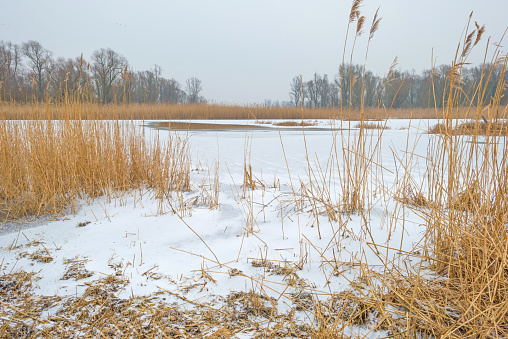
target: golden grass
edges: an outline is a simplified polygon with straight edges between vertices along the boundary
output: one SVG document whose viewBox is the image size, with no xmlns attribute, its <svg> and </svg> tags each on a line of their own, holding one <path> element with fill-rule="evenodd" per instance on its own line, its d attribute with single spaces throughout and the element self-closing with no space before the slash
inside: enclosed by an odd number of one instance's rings
<svg viewBox="0 0 508 339">
<path fill-rule="evenodd" d="M 188 105 L 154 104 L 101 105 L 90 103 L 72 103 L 64 104 L 54 103 L 50 104 L 40 103 L 25 104 L 2 102 L 0 117 L 9 120 L 54 119 L 93 119 L 116 120 L 184 120 L 245 119 L 261 120 L 266 119 L 335 119 L 357 121 L 362 120 L 362 113 L 360 109 L 336 108 L 266 107 L 258 105 L 237 106 L 229 105 Z M 393 109 L 389 111 L 370 107 L 366 107 L 363 112 L 363 119 L 368 120 L 391 119 L 434 119 L 439 118 L 441 113 L 433 109 L 416 108 L 412 109 Z M 474 118 L 476 113 L 471 108 L 459 108 L 457 118 Z"/>
<path fill-rule="evenodd" d="M 504 121 L 487 121 L 484 120 L 480 121 L 473 121 L 465 122 L 458 124 L 454 126 L 450 129 L 446 124 L 442 123 L 437 124 L 429 129 L 429 133 L 436 134 L 464 135 L 503 136 L 508 136 L 508 123 Z"/>
<path fill-rule="evenodd" d="M 506 337 L 508 333 L 508 271 L 505 264 L 508 259 L 508 164 L 508 151 L 504 146 L 503 127 L 492 130 L 490 126 L 497 124 L 491 120 L 484 123 L 487 128 L 477 128 L 482 122 L 459 125 L 457 130 L 442 128 L 453 133 L 439 133 L 430 148 L 431 165 L 429 169 L 430 209 L 422 213 L 427 223 L 432 256 L 430 260 L 435 270 L 442 275 L 441 279 L 434 281 L 415 276 L 410 279 L 399 279 L 399 293 L 405 296 L 405 302 L 413 300 L 410 305 L 414 313 L 412 323 L 422 331 L 436 336 L 453 337 Z M 490 136 L 484 141 L 480 141 L 475 137 L 484 134 Z M 473 140 L 467 140 L 471 132 Z M 451 126 L 449 120 L 444 126 Z M 454 315 L 446 314 L 445 309 Z"/>
<path fill-rule="evenodd" d="M 354 126 L 355 128 L 368 129 L 382 129 L 386 130 L 387 129 L 392 129 L 388 126 L 384 125 L 380 123 L 376 123 L 362 122 L 364 123 L 359 123 Z"/>
<path fill-rule="evenodd" d="M 129 122 L 88 121 L 72 120 L 50 121 L 45 120 L 16 122 L 0 120 L 0 205 L 3 221 L 14 219 L 24 216 L 50 214 L 59 215 L 76 211 L 77 207 L 76 203 L 77 199 L 93 199 L 100 196 L 112 197 L 119 192 L 142 188 L 153 190 L 160 200 L 172 190 L 180 191 L 189 189 L 190 160 L 186 143 L 173 137 L 165 144 L 154 141 L 150 141 Z"/>
<path fill-rule="evenodd" d="M 448 105 L 442 111 L 443 122 L 431 129 L 432 136 L 428 151 L 426 183 L 429 195 L 425 200 L 419 192 L 408 191 L 412 197 L 407 205 L 423 217 L 427 227 L 424 250 L 427 255 L 418 255 L 422 261 L 415 269 L 401 276 L 395 269 L 385 286 L 395 295 L 391 303 L 409 312 L 406 321 L 408 333 L 437 338 L 508 338 L 508 212 L 508 151 L 505 138 L 508 110 L 500 105 L 501 91 L 497 92 L 487 107 L 476 109 L 475 120 L 459 124 L 455 97 L 460 91 L 460 73 L 475 34 L 480 35 L 483 30 L 478 26 L 464 42 L 462 55 L 454 64 L 448 78 Z M 507 58 L 494 53 L 493 64 L 501 65 L 501 78 L 497 86 L 502 89 L 505 85 L 503 77 L 507 69 Z M 430 278 L 421 273 L 431 268 L 439 277 Z M 484 74 L 487 82 L 493 67 L 485 67 Z M 483 93 L 484 89 L 481 83 L 474 93 Z"/>
</svg>

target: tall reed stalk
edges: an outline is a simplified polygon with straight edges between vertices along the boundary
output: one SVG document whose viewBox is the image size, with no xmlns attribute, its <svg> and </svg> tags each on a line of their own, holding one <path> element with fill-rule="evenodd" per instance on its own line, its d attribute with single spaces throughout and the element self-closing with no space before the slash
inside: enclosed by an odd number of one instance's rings
<svg viewBox="0 0 508 339">
<path fill-rule="evenodd" d="M 481 81 L 477 86 L 468 104 L 468 108 L 476 117 L 467 133 L 455 133 L 460 123 L 457 97 L 462 90 L 462 69 L 472 48 L 480 41 L 484 28 L 477 26 L 465 35 L 465 39 L 459 46 L 453 66 L 447 76 L 446 105 L 442 110 L 442 123 L 435 129 L 429 146 L 427 175 L 425 185 L 429 192 L 426 203 L 408 206 L 422 216 L 427 226 L 427 248 L 420 264 L 405 276 L 397 274 L 386 287 L 397 296 L 397 304 L 410 312 L 405 315 L 406 331 L 414 336 L 441 338 L 508 338 L 508 149 L 507 141 L 502 129 L 491 128 L 507 119 L 507 109 L 500 105 L 501 89 L 486 108 L 475 105 L 483 99 L 482 94 L 495 67 L 503 74 L 497 88 L 503 89 L 506 85 L 503 79 L 507 69 L 507 57 L 495 49 L 491 64 L 485 63 Z M 423 275 L 426 259 L 431 263 L 430 268 L 440 276 L 432 279 Z M 488 125 L 484 130 L 478 127 L 483 124 Z"/>
<path fill-rule="evenodd" d="M 60 214 L 76 211 L 76 199 L 93 199 L 102 195 L 110 198 L 120 192 L 126 192 L 136 189 L 149 189 L 154 191 L 157 198 L 162 199 L 171 191 L 189 190 L 190 155 L 186 142 L 170 134 L 168 142 L 152 141 L 146 137 L 135 124 L 127 121 L 107 121 L 94 119 L 93 112 L 81 111 L 78 106 L 73 105 L 60 108 L 70 110 L 66 116 L 80 116 L 90 120 L 34 120 L 18 121 L 0 120 L 0 215 L 3 221 L 10 220 L 29 215 Z"/>
</svg>

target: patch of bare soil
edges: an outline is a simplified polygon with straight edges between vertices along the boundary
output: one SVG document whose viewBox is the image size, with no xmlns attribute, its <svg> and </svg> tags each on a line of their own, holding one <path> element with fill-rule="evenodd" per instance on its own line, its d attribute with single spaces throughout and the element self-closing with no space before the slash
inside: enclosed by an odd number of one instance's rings
<svg viewBox="0 0 508 339">
<path fill-rule="evenodd" d="M 267 127 L 261 126 L 251 125 L 229 124 L 220 124 L 206 123 L 184 122 L 169 122 L 157 122 L 153 124 L 149 127 L 164 128 L 168 128 L 171 130 L 220 130 L 257 129 L 267 129 Z"/>
<path fill-rule="evenodd" d="M 301 126 L 299 127 L 308 126 L 315 126 L 316 124 L 317 123 L 308 122 L 304 122 L 286 121 L 282 121 L 284 122 L 273 123 L 273 125 L 278 126 Z"/>
</svg>

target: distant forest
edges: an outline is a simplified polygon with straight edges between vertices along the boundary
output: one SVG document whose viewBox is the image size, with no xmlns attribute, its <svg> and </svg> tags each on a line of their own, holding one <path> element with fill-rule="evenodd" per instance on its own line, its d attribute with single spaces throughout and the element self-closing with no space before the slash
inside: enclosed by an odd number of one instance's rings
<svg viewBox="0 0 508 339">
<path fill-rule="evenodd" d="M 364 106 L 373 107 L 380 105 L 389 108 L 411 108 L 444 107 L 445 91 L 450 91 L 448 79 L 452 68 L 450 65 L 441 65 L 432 70 L 425 70 L 419 74 L 414 71 L 407 71 L 391 70 L 386 77 L 380 77 L 356 64 L 351 65 L 347 64 L 340 67 L 337 75 L 331 80 L 325 75 L 314 74 L 313 78 L 302 83 L 299 76 L 295 76 L 290 84 L 290 103 L 284 103 L 296 106 L 301 106 L 303 86 L 303 105 L 307 107 L 323 107 L 340 106 L 342 101 L 342 106 L 360 107 L 363 99 Z M 508 77 L 503 68 L 503 63 L 496 67 L 486 64 L 486 65 L 463 67 L 460 79 L 462 83 L 460 96 L 454 96 L 460 100 L 455 105 L 468 105 L 473 97 L 473 105 L 477 104 L 479 99 L 484 106 L 489 103 L 499 89 L 502 95 L 501 104 L 507 105 L 507 89 Z M 478 94 L 478 88 L 482 89 Z M 270 103 L 274 106 L 278 103 Z"/>
<path fill-rule="evenodd" d="M 67 99 L 93 100 L 102 103 L 120 102 L 157 103 L 201 103 L 206 100 L 200 95 L 202 88 L 201 80 L 194 77 L 187 80 L 184 87 L 176 79 L 168 79 L 161 76 L 162 70 L 160 66 L 156 65 L 150 70 L 140 71 L 133 71 L 126 58 L 111 49 L 101 49 L 94 51 L 89 62 L 81 56 L 67 59 L 59 57 L 55 58 L 52 52 L 46 49 L 38 41 L 31 41 L 25 42 L 20 45 L 9 42 L 0 41 L 0 90 L 3 100 L 10 100 L 20 102 L 27 102 L 47 100 L 60 101 Z"/>
<path fill-rule="evenodd" d="M 117 102 L 193 104 L 206 103 L 206 99 L 201 96 L 202 84 L 200 80 L 194 77 L 187 79 L 184 86 L 176 80 L 162 77 L 162 68 L 156 64 L 152 69 L 141 71 L 134 71 L 126 58 L 111 49 L 99 49 L 93 52 L 90 60 L 85 60 L 82 56 L 67 59 L 60 57 L 54 57 L 52 52 L 46 49 L 38 41 L 30 41 L 19 44 L 0 41 L 0 92 L 3 100 L 21 102 L 41 101 L 50 99 L 55 102 L 71 99 L 75 99 L 105 103 Z M 449 90 L 447 80 L 451 69 L 451 65 L 441 65 L 432 70 L 425 70 L 419 74 L 414 71 L 402 71 L 393 69 L 385 76 L 379 76 L 357 64 L 339 66 L 337 74 L 331 80 L 326 74 L 322 76 L 316 73 L 310 80 L 303 79 L 303 84 L 299 76 L 294 77 L 290 83 L 289 101 L 282 102 L 265 100 L 265 106 L 300 106 L 311 107 L 351 106 L 355 108 L 360 107 L 362 102 L 365 107 L 381 106 L 394 108 L 431 107 L 442 107 L 444 103 L 445 91 Z M 475 66 L 463 67 L 461 77 L 462 89 L 458 105 L 467 105 L 472 97 L 475 105 L 480 99 L 483 105 L 487 105 L 498 90 L 502 93 L 501 104 L 507 105 L 508 77 L 501 65 L 492 68 L 488 64 L 484 66 Z M 483 89 L 478 93 L 477 88 Z"/>
</svg>

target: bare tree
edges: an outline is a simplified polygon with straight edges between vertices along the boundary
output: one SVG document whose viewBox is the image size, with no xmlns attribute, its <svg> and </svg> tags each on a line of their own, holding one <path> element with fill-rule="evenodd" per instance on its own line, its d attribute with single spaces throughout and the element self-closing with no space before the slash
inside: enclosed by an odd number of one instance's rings
<svg viewBox="0 0 508 339">
<path fill-rule="evenodd" d="M 366 71 L 363 78 L 364 84 L 363 83 L 364 91 L 364 106 L 368 106 L 372 107 L 378 105 L 378 93 L 380 85 L 381 80 L 370 71 Z"/>
<path fill-rule="evenodd" d="M 339 71 L 336 82 L 340 89 L 342 105 L 347 107 L 347 106 L 351 105 L 351 107 L 360 107 L 361 103 L 362 95 L 362 86 L 363 66 L 354 64 L 352 65 L 348 64 L 340 65 Z"/>
<path fill-rule="evenodd" d="M 27 42 L 22 44 L 22 52 L 25 57 L 28 58 L 28 66 L 36 82 L 37 86 L 37 90 L 36 95 L 38 99 L 42 98 L 47 83 L 50 79 L 50 67 L 52 63 L 52 52 L 44 48 L 40 43 L 36 41 L 31 40 Z"/>
<path fill-rule="evenodd" d="M 97 96 L 102 103 L 108 103 L 112 101 L 113 97 L 113 92 L 112 90 L 115 83 L 120 77 L 128 64 L 126 59 L 121 55 L 111 49 L 106 49 L 102 48 L 94 52 L 92 56 L 92 65 L 91 70 L 95 86 L 95 89 Z"/>
<path fill-rule="evenodd" d="M 302 96 L 302 86 L 301 79 L 299 76 L 295 76 L 292 80 L 290 84 L 290 91 L 289 96 L 290 94 L 290 99 L 294 106 L 298 107 L 300 104 Z"/>
<path fill-rule="evenodd" d="M 161 100 L 164 102 L 176 103 L 180 103 L 184 102 L 186 94 L 181 88 L 180 83 L 174 79 L 165 79 L 163 78 L 161 82 Z"/>
<path fill-rule="evenodd" d="M 186 81 L 186 85 L 185 90 L 187 93 L 187 98 L 189 103 L 199 103 L 200 101 L 200 97 L 199 95 L 202 90 L 202 86 L 200 80 L 194 77 L 192 77 Z"/>
<path fill-rule="evenodd" d="M 327 107 L 331 105 L 331 86 L 328 80 L 328 77 L 325 73 L 322 78 L 318 80 L 319 84 L 318 89 L 320 91 L 319 95 L 320 99 L 320 106 L 323 107 Z"/>
<path fill-rule="evenodd" d="M 63 97 L 67 94 L 82 94 L 86 87 L 88 73 L 85 60 L 81 57 L 71 58 L 66 59 L 62 58 L 58 58 L 54 63 L 53 71 L 51 72 L 51 76 L 53 87 L 53 96 L 58 96 Z"/>
<path fill-rule="evenodd" d="M 309 100 L 308 105 L 309 103 L 309 107 L 319 107 L 321 104 L 322 80 L 321 76 L 316 73 L 315 73 L 312 80 L 306 82 L 306 96 Z"/>
<path fill-rule="evenodd" d="M 12 99 L 12 95 L 11 86 L 15 86 L 16 78 L 18 74 L 18 71 L 21 67 L 21 48 L 19 45 L 8 42 L 0 41 L 0 83 L 2 84 L 3 92 L 7 94 L 8 92 Z"/>
<path fill-rule="evenodd" d="M 336 80 L 330 82 L 330 99 L 332 106 L 334 106 L 336 107 L 340 105 L 340 89 Z"/>
<path fill-rule="evenodd" d="M 159 88 L 157 82 L 157 77 L 153 70 L 147 70 L 145 71 L 138 72 L 135 74 L 136 84 L 136 97 L 141 99 L 142 102 L 151 102 L 153 103 L 158 101 L 159 93 Z"/>
<path fill-rule="evenodd" d="M 160 103 L 162 100 L 163 89 L 162 84 L 163 77 L 162 76 L 162 69 L 160 65 L 155 64 L 153 69 L 154 77 L 154 81 L 157 93 L 156 102 Z"/>
<path fill-rule="evenodd" d="M 143 99 L 144 102 L 148 102 L 157 103 L 161 101 L 161 73 L 162 71 L 160 66 L 154 64 L 154 68 L 143 72 L 138 72 L 138 76 L 139 86 L 138 91 L 141 90 Z"/>
</svg>

